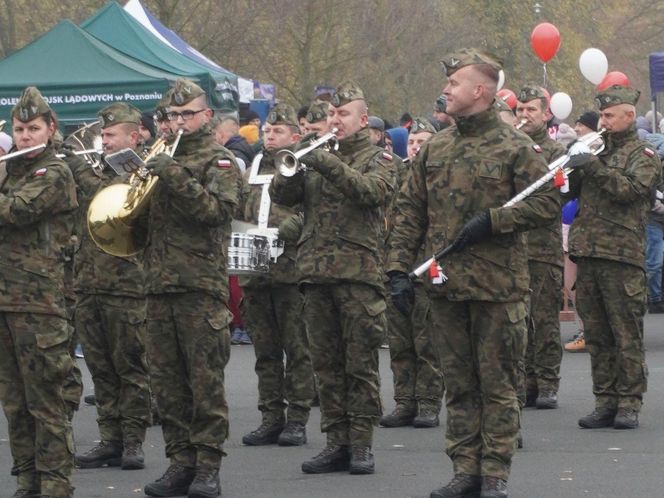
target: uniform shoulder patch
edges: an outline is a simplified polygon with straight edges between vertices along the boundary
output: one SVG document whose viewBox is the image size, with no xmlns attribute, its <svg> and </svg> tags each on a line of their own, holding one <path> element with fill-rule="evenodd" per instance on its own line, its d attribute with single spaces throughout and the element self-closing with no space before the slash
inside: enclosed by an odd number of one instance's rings
<svg viewBox="0 0 664 498">
<path fill-rule="evenodd" d="M 393 156 L 387 152 L 385 151 L 383 152 L 382 153 L 382 158 L 386 160 L 391 161 L 393 160 Z"/>
<path fill-rule="evenodd" d="M 649 157 L 654 157 L 656 153 L 651 149 L 647 147 L 645 147 L 643 152 L 644 152 L 645 155 Z"/>
<path fill-rule="evenodd" d="M 532 147 L 535 152 L 539 154 L 540 153 L 542 153 L 542 148 L 537 144 L 533 144 Z"/>
<path fill-rule="evenodd" d="M 33 174 L 34 177 L 40 177 L 45 175 L 47 171 L 47 168 L 43 167 L 45 168 L 41 168 L 35 171 Z"/>
<path fill-rule="evenodd" d="M 230 169 L 232 165 L 232 162 L 228 159 L 220 159 L 222 160 L 218 160 L 217 167 L 221 169 Z"/>
</svg>

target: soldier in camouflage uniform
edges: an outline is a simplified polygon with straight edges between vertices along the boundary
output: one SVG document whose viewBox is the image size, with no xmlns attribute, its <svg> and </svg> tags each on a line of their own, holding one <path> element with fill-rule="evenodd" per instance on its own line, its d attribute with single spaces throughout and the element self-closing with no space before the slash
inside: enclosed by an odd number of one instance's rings
<svg viewBox="0 0 664 498">
<path fill-rule="evenodd" d="M 92 240 L 87 229 L 85 214 L 94 195 L 110 184 L 120 180 L 112 168 L 106 166 L 103 171 L 95 170 L 78 156 L 71 156 L 70 165 L 78 187 L 81 213 L 78 231 L 81 235 L 80 249 L 75 255 L 74 286 L 77 296 L 75 324 L 85 350 L 85 359 L 94 384 L 100 436 L 101 441 L 87 452 L 76 456 L 76 464 L 82 468 L 96 468 L 107 465 L 129 470 L 144 468 L 144 456 L 142 448 L 146 430 L 150 423 L 151 408 L 148 372 L 145 355 L 145 334 L 146 308 L 143 270 L 137 256 L 119 257 L 108 254 L 99 248 Z M 140 153 L 142 140 L 139 130 L 141 111 L 124 103 L 115 103 L 101 110 L 98 115 L 102 130 L 101 135 L 104 154 L 112 154 L 128 147 Z"/>
<path fill-rule="evenodd" d="M 282 446 L 298 446 L 306 443 L 306 426 L 314 393 L 312 368 L 307 337 L 302 315 L 302 295 L 297 287 L 298 277 L 295 261 L 296 244 L 288 243 L 276 263 L 271 263 L 268 274 L 240 278 L 240 283 L 245 293 L 242 314 L 250 332 L 256 355 L 255 370 L 258 376 L 259 408 L 262 414 L 262 423 L 258 428 L 242 438 L 243 443 L 249 445 L 263 445 L 277 443 Z M 266 225 L 277 228 L 282 221 L 301 211 L 301 206 L 288 207 L 276 204 L 270 205 L 268 213 L 261 212 L 263 197 L 269 195 L 263 185 L 251 183 L 255 175 L 272 175 L 276 174 L 275 155 L 280 149 L 291 148 L 300 138 L 296 112 L 288 104 L 278 104 L 269 112 L 264 129 L 264 145 L 255 170 L 253 165 L 244 175 L 240 219 L 260 226 L 261 220 L 260 215 L 268 216 Z"/>
<path fill-rule="evenodd" d="M 68 167 L 56 157 L 51 139 L 55 131 L 55 121 L 48 105 L 36 88 L 27 87 L 12 111 L 13 135 L 18 150 L 45 143 L 47 148 L 37 150 L 0 164 L 0 287 L 0 398 L 8 424 L 10 446 L 14 462 L 12 473 L 17 475 L 18 487 L 14 497 L 68 498 L 73 496 L 71 477 L 74 464 L 72 431 L 63 388 L 72 371 L 73 363 L 69 350 L 71 332 L 68 326 L 63 284 L 64 276 L 64 253 L 73 229 L 73 214 L 77 206 L 74 180 Z"/>
<path fill-rule="evenodd" d="M 380 425 L 384 427 L 397 427 L 412 425 L 417 428 L 435 427 L 439 425 L 439 415 L 444 387 L 439 358 L 427 325 L 430 304 L 428 295 L 422 284 L 419 282 L 415 284 L 415 304 L 412 312 L 409 316 L 405 316 L 395 308 L 392 302 L 388 302 L 387 311 L 388 339 L 393 377 L 396 406 L 394 410 L 380 419 Z M 408 138 L 408 163 L 414 159 L 422 145 L 437 132 L 425 118 L 415 117 Z M 394 225 L 394 216 L 397 212 L 392 209 L 390 227 Z M 403 180 L 405 170 L 398 176 Z"/>
<path fill-rule="evenodd" d="M 149 204 L 147 224 L 149 241 L 143 257 L 146 277 L 148 336 L 151 380 L 159 408 L 169 467 L 161 478 L 145 486 L 145 493 L 150 496 L 176 496 L 188 493 L 189 498 L 206 498 L 221 494 L 219 474 L 224 442 L 228 434 L 228 410 L 224 389 L 224 369 L 230 354 L 229 324 L 232 316 L 227 308 L 228 282 L 226 259 L 232 215 L 237 210 L 241 177 L 231 152 L 215 143 L 213 132 L 208 124 L 212 115 L 203 90 L 191 80 L 178 79 L 172 91 L 168 114 L 173 132 L 184 130 L 173 158 L 162 152 L 146 164 L 159 177 Z"/>
<path fill-rule="evenodd" d="M 526 358 L 525 406 L 541 409 L 554 409 L 558 407 L 557 397 L 560 375 L 560 366 L 562 359 L 562 346 L 560 336 L 559 312 L 562 307 L 563 289 L 563 268 L 562 229 L 560 220 L 556 219 L 547 226 L 530 231 L 527 235 L 528 251 L 528 262 L 531 293 L 530 297 L 528 339 Z M 527 134 L 542 150 L 542 156 L 548 164 L 565 154 L 565 147 L 548 136 L 547 124 L 549 116 L 548 103 L 546 95 L 541 87 L 534 85 L 526 85 L 519 91 L 516 115 L 517 121 L 522 123 L 521 131 Z"/>
<path fill-rule="evenodd" d="M 507 496 L 507 481 L 516 444 L 520 413 L 517 397 L 517 383 L 525 349 L 528 279 L 525 237 L 521 232 L 552 222 L 557 217 L 559 201 L 553 188 L 547 186 L 510 208 L 499 207 L 548 171 L 539 149 L 524 135 L 500 120 L 493 105 L 501 62 L 491 55 L 476 49 L 465 49 L 446 56 L 443 62 L 449 82 L 443 91 L 447 98 L 447 112 L 454 117 L 456 125 L 439 132 L 423 146 L 410 169 L 398 197 L 396 222 L 388 241 L 388 269 L 395 306 L 406 314 L 412 309 L 413 289 L 407 273 L 413 266 L 419 247 L 424 244 L 426 255 L 451 244 L 451 254 L 442 261 L 443 270 L 450 279 L 441 286 L 426 280 L 431 299 L 429 327 L 438 348 L 445 380 L 447 415 L 447 452 L 454 465 L 455 477 L 449 484 L 431 493 L 432 498 L 474 496 L 485 498 L 503 498 Z"/>
<path fill-rule="evenodd" d="M 327 119 L 327 112 L 329 105 L 327 102 L 314 102 L 309 108 L 306 115 L 307 124 L 306 128 L 307 134 L 314 133 L 319 137 L 328 132 Z"/>
<path fill-rule="evenodd" d="M 647 371 L 643 338 L 643 317 L 646 311 L 647 295 L 645 269 L 645 224 L 650 205 L 650 190 L 661 180 L 661 165 L 656 153 L 637 137 L 634 124 L 639 91 L 614 85 L 597 95 L 596 102 L 600 111 L 600 128 L 607 129 L 605 150 L 570 177 L 570 197 L 579 197 L 579 212 L 572 226 L 569 241 L 570 258 L 577 264 L 576 301 L 579 315 L 583 321 L 586 342 L 591 358 L 595 410 L 578 421 L 582 428 L 614 427 L 618 429 L 631 429 L 638 426 L 638 417 L 647 385 Z"/>
<path fill-rule="evenodd" d="M 374 463 L 371 451 L 373 429 L 381 414 L 378 367 L 378 352 L 385 330 L 385 305 L 382 259 L 385 209 L 395 189 L 395 169 L 391 155 L 372 145 L 369 140 L 367 107 L 362 90 L 355 83 L 347 82 L 337 88 L 328 111 L 328 127 L 336 128 L 340 144 L 338 152 L 330 153 L 318 148 L 306 156 L 307 171 L 287 178 L 278 173 L 273 179 L 269 192 L 274 202 L 291 206 L 304 202 L 304 226 L 298 243 L 297 264 L 305 296 L 304 317 L 309 335 L 313 366 L 320 382 L 321 428 L 327 435 L 327 446 L 319 455 L 303 463 L 302 470 L 308 474 L 347 470 L 354 474 L 374 473 Z"/>
</svg>

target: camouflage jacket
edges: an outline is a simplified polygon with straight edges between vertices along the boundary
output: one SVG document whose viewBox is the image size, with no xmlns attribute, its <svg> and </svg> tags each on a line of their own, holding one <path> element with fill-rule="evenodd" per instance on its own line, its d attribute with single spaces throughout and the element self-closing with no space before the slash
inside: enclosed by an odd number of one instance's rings
<svg viewBox="0 0 664 498">
<path fill-rule="evenodd" d="M 579 211 L 570 230 L 569 249 L 571 258 L 592 257 L 618 261 L 645 268 L 645 227 L 650 205 L 650 189 L 661 180 L 661 164 L 656 154 L 642 141 L 638 139 L 635 128 L 623 132 L 607 134 L 606 147 L 595 160 L 600 162 L 592 174 L 587 174 L 583 171 L 576 172 L 571 176 L 570 197 L 579 197 L 578 205 Z"/>
<path fill-rule="evenodd" d="M 558 217 L 551 223 L 543 227 L 532 230 L 527 233 L 528 253 L 528 259 L 536 261 L 543 262 L 563 267 L 562 230 L 560 218 Z M 563 155 L 566 151 L 565 147 L 548 136 L 548 129 L 544 126 L 541 130 L 530 136 L 533 141 L 541 147 L 544 160 L 549 164 Z"/>
<path fill-rule="evenodd" d="M 450 280 L 443 285 L 432 286 L 428 278 L 424 276 L 431 291 L 455 301 L 476 300 L 495 302 L 510 302 L 522 299 L 528 292 L 529 278 L 524 231 L 549 223 L 558 218 L 560 204 L 558 194 L 550 184 L 510 208 L 500 208 L 506 201 L 548 172 L 539 149 L 527 136 L 502 121 L 492 108 L 472 116 L 458 118 L 456 125 L 437 133 L 424 145 L 410 168 L 398 197 L 396 222 L 388 240 L 388 271 L 411 272 L 420 246 L 424 244 L 426 254 L 431 254 L 449 245 L 468 221 L 480 212 L 490 209 L 493 238 L 451 255 L 443 261 L 443 269 Z"/>
<path fill-rule="evenodd" d="M 73 214 L 77 206 L 75 184 L 69 168 L 60 160 L 55 157 L 53 148 L 50 146 L 35 158 L 19 157 L 0 164 L 0 311 L 27 312 L 42 313 L 67 317 L 63 290 L 65 249 L 70 240 L 73 228 Z"/>
<path fill-rule="evenodd" d="M 240 172 L 231 153 L 216 143 L 208 125 L 189 135 L 183 135 L 173 157 L 178 165 L 175 177 L 158 179 L 150 201 L 147 223 L 148 243 L 143 256 L 147 294 L 155 294 L 202 291 L 226 300 L 228 296 L 227 255 L 232 215 L 237 208 L 241 181 Z"/>
<path fill-rule="evenodd" d="M 76 230 L 80 243 L 74 257 L 74 289 L 76 293 L 89 294 L 104 294 L 134 297 L 143 297 L 145 292 L 144 288 L 145 282 L 141 263 L 138 256 L 118 257 L 106 253 L 97 246 L 91 238 L 87 226 L 87 211 L 91 201 L 97 192 L 113 183 L 129 180 L 118 177 L 110 167 L 106 167 L 103 172 L 99 173 L 93 169 L 88 163 L 81 159 L 72 159 L 67 161 L 74 176 L 77 186 L 77 193 L 80 206 Z"/>
<path fill-rule="evenodd" d="M 340 148 L 334 155 L 341 160 L 325 177 L 311 168 L 288 179 L 277 173 L 270 186 L 272 201 L 290 206 L 304 202 L 304 225 L 297 247 L 297 263 L 301 277 L 300 281 L 306 283 L 360 282 L 372 285 L 380 290 L 384 290 L 383 241 L 385 233 L 384 220 L 386 207 L 395 189 L 396 180 L 395 165 L 390 154 L 371 144 L 367 128 L 340 141 Z"/>
<path fill-rule="evenodd" d="M 295 262 L 297 252 L 296 243 L 284 243 L 284 253 L 278 258 L 276 263 L 270 263 L 269 275 L 263 276 L 240 277 L 241 287 L 256 287 L 274 284 L 296 284 L 299 279 Z M 257 225 L 262 191 L 262 185 L 252 185 L 248 183 L 251 168 L 249 164 L 243 179 L 243 185 L 240 204 L 240 219 Z M 278 228 L 282 222 L 303 210 L 301 204 L 292 207 L 271 203 L 268 226 Z M 263 175 L 275 174 L 274 154 L 263 149 L 258 174 Z"/>
</svg>

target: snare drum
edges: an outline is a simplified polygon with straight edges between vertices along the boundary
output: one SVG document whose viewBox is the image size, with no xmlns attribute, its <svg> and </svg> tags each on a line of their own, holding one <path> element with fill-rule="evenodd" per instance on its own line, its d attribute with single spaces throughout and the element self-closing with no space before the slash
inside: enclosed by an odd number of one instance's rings
<svg viewBox="0 0 664 498">
<path fill-rule="evenodd" d="M 270 255 L 270 245 L 269 240 L 266 236 L 251 234 L 232 232 L 228 252 L 228 275 L 259 274 L 267 273 L 269 269 Z"/>
</svg>

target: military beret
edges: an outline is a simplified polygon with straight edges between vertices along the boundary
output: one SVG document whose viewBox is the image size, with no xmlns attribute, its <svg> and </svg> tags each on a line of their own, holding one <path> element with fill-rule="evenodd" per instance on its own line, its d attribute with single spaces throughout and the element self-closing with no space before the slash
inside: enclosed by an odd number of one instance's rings
<svg viewBox="0 0 664 498">
<path fill-rule="evenodd" d="M 444 74 L 450 76 L 459 69 L 466 66 L 487 64 L 494 68 L 497 72 L 502 69 L 502 60 L 487 52 L 476 48 L 466 48 L 449 54 L 443 58 L 441 62 Z"/>
<path fill-rule="evenodd" d="M 32 120 L 51 111 L 51 109 L 39 91 L 36 87 L 26 87 L 22 93 L 17 104 L 14 107 L 11 114 L 12 118 L 15 118 L 24 123 Z"/>
<path fill-rule="evenodd" d="M 346 81 L 337 87 L 331 98 L 331 104 L 335 107 L 340 107 L 349 103 L 355 100 L 364 100 L 364 93 L 357 83 L 350 81 Z"/>
<path fill-rule="evenodd" d="M 279 103 L 270 110 L 266 119 L 266 123 L 273 125 L 282 124 L 298 127 L 299 125 L 295 109 L 290 105 L 283 103 Z"/>
<path fill-rule="evenodd" d="M 170 89 L 166 92 L 165 92 L 161 100 L 157 104 L 155 111 L 154 117 L 157 121 L 162 122 L 168 120 L 167 114 L 168 110 L 168 106 L 170 105 L 172 89 Z"/>
<path fill-rule="evenodd" d="M 412 134 L 426 132 L 430 133 L 435 134 L 437 130 L 435 128 L 427 118 L 421 117 L 415 117 L 412 122 L 410 129 L 410 133 Z"/>
<path fill-rule="evenodd" d="M 636 105 L 640 95 L 640 91 L 630 88 L 618 85 L 613 85 L 596 95 L 595 102 L 600 111 L 610 107 L 621 104 L 625 104 Z"/>
<path fill-rule="evenodd" d="M 447 97 L 443 94 L 437 98 L 435 102 L 434 107 L 435 112 L 441 112 L 446 113 L 447 101 Z"/>
<path fill-rule="evenodd" d="M 329 104 L 326 102 L 318 102 L 311 105 L 308 110 L 305 117 L 309 123 L 314 123 L 328 119 L 327 116 Z"/>
<path fill-rule="evenodd" d="M 140 125 L 141 121 L 141 114 L 139 110 L 128 104 L 120 102 L 109 105 L 98 112 L 98 116 L 100 124 L 103 129 L 110 126 L 121 123 L 130 123 Z"/>
<path fill-rule="evenodd" d="M 513 111 L 512 110 L 504 99 L 500 97 L 497 97 L 494 101 L 494 106 L 497 110 L 499 112 L 508 112 L 512 113 Z"/>
<path fill-rule="evenodd" d="M 542 87 L 532 84 L 528 84 L 522 87 L 517 96 L 517 100 L 520 102 L 525 103 L 535 99 L 548 99 L 547 95 Z"/>
<path fill-rule="evenodd" d="M 184 78 L 178 78 L 176 81 L 174 86 L 171 90 L 171 97 L 169 105 L 174 106 L 182 106 L 205 94 L 202 88 L 192 81 Z"/>
</svg>

